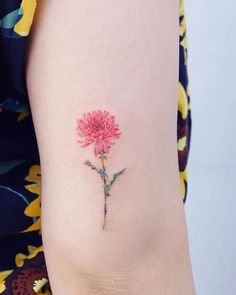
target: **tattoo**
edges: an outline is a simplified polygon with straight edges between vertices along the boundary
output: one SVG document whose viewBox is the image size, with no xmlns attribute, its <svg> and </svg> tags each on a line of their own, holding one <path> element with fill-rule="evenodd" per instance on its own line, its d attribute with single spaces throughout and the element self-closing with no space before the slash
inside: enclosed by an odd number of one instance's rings
<svg viewBox="0 0 236 295">
<path fill-rule="evenodd" d="M 110 112 L 98 110 L 92 112 L 84 113 L 82 118 L 77 121 L 77 128 L 76 128 L 78 135 L 81 138 L 76 142 L 80 143 L 83 148 L 88 146 L 92 144 L 94 148 L 94 155 L 101 160 L 101 168 L 99 168 L 94 165 L 88 160 L 83 163 L 88 166 L 99 174 L 102 180 L 104 193 L 104 217 L 103 224 L 102 228 L 105 229 L 106 224 L 107 208 L 107 198 L 111 196 L 110 192 L 112 185 L 116 182 L 117 178 L 125 172 L 126 168 L 123 169 L 117 172 L 110 178 L 108 174 L 105 166 L 105 162 L 107 159 L 107 155 L 111 147 L 114 143 L 114 140 L 119 138 L 121 134 L 119 129 L 119 125 L 115 123 L 115 116 L 108 113 Z"/>
</svg>

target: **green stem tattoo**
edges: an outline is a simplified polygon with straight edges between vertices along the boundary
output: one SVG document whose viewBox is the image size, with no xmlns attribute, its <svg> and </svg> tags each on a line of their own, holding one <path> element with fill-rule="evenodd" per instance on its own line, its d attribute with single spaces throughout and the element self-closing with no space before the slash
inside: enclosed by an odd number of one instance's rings
<svg viewBox="0 0 236 295">
<path fill-rule="evenodd" d="M 106 171 L 105 163 L 104 162 L 106 158 L 107 160 L 106 154 L 103 152 L 101 152 L 99 158 L 101 161 L 102 168 L 100 169 L 99 169 L 89 161 L 85 161 L 84 164 L 90 167 L 91 167 L 91 169 L 96 171 L 100 176 L 103 182 L 104 198 L 104 216 L 102 229 L 104 230 L 106 225 L 107 209 L 107 200 L 111 195 L 110 191 L 112 186 L 120 175 L 121 175 L 125 172 L 126 168 L 125 168 L 114 174 L 111 180 L 110 179 Z"/>
</svg>

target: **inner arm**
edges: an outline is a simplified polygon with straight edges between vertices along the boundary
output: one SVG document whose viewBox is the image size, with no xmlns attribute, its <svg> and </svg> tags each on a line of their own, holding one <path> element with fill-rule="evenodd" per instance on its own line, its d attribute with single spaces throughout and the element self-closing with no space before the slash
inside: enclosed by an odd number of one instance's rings
<svg viewBox="0 0 236 295">
<path fill-rule="evenodd" d="M 27 83 L 35 128 L 40 152 L 42 179 L 42 232 L 46 261 L 53 294 L 104 294 L 170 294 L 187 295 L 194 294 L 189 257 L 185 218 L 180 191 L 177 152 L 177 96 L 178 74 L 178 2 L 156 0 L 88 1 L 78 0 L 69 2 L 51 0 L 39 1 L 28 54 Z M 97 141 L 95 132 L 88 134 L 89 118 L 96 121 L 100 110 L 105 121 L 105 110 L 114 119 L 109 119 L 105 128 L 118 128 L 110 132 L 110 141 Z M 119 171 L 107 194 L 104 189 Z M 102 150 L 105 157 L 101 158 Z"/>
</svg>

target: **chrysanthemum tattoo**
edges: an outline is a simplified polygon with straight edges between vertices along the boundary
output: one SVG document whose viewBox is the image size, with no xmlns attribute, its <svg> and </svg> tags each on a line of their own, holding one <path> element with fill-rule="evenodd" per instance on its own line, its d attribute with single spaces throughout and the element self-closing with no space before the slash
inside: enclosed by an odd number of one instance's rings
<svg viewBox="0 0 236 295">
<path fill-rule="evenodd" d="M 105 166 L 105 160 L 107 160 L 107 155 L 111 147 L 115 142 L 113 141 L 120 137 L 121 133 L 119 129 L 119 125 L 115 121 L 115 116 L 108 113 L 110 112 L 98 110 L 92 112 L 84 113 L 82 118 L 77 121 L 77 128 L 76 128 L 78 135 L 80 139 L 76 141 L 79 142 L 83 148 L 84 148 L 92 144 L 94 148 L 94 155 L 101 160 L 101 168 L 97 167 L 87 160 L 83 163 L 98 173 L 102 180 L 104 195 L 104 213 L 103 224 L 102 229 L 105 229 L 106 224 L 107 210 L 107 200 L 111 195 L 110 191 L 112 186 L 117 180 L 117 178 L 125 172 L 126 168 L 114 173 L 112 177 L 109 176 Z"/>
</svg>

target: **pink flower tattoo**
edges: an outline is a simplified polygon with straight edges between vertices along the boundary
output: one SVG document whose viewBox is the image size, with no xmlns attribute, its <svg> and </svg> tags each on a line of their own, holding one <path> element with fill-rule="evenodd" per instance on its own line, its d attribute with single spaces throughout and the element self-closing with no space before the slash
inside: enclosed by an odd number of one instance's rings
<svg viewBox="0 0 236 295">
<path fill-rule="evenodd" d="M 126 168 L 123 169 L 117 172 L 110 178 L 106 170 L 105 164 L 105 160 L 107 160 L 107 155 L 111 147 L 115 142 L 113 141 L 120 137 L 121 133 L 119 129 L 119 125 L 115 121 L 115 116 L 108 113 L 110 112 L 98 110 L 92 112 L 84 113 L 82 118 L 77 121 L 77 126 L 76 130 L 80 139 L 76 141 L 81 144 L 81 147 L 85 148 L 91 144 L 93 145 L 94 155 L 101 160 L 101 168 L 98 168 L 89 161 L 85 161 L 84 164 L 88 166 L 99 174 L 101 178 L 103 183 L 104 197 L 104 212 L 103 229 L 105 229 L 107 213 L 107 198 L 111 196 L 110 192 L 112 185 L 116 182 L 117 178 L 125 172 Z"/>
</svg>

